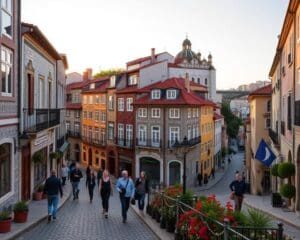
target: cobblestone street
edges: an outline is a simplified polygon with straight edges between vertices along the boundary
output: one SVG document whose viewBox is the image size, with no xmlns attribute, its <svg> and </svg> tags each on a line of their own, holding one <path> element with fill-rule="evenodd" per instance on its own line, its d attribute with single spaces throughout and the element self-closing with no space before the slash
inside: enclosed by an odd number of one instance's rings
<svg viewBox="0 0 300 240">
<path fill-rule="evenodd" d="M 100 197 L 95 188 L 95 197 L 93 203 L 89 202 L 88 194 L 82 180 L 81 185 L 81 190 L 79 198 L 79 201 L 73 201 L 72 196 L 58 213 L 56 221 L 49 223 L 45 220 L 29 231 L 16 239 L 19 240 L 51 240 L 58 239 L 64 240 L 73 239 L 88 240 L 111 239 L 116 240 L 120 239 L 151 240 L 157 240 L 156 236 L 131 209 L 129 209 L 128 222 L 124 224 L 121 217 L 121 209 L 118 195 L 115 191 L 113 196 L 110 200 L 109 218 L 105 220 L 102 210 Z"/>
</svg>

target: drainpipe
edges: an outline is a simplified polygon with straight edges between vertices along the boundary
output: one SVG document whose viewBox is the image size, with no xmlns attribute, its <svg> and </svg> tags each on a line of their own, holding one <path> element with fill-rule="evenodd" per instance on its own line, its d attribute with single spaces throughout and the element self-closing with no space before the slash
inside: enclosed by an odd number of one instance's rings
<svg viewBox="0 0 300 240">
<path fill-rule="evenodd" d="M 167 146 L 168 148 L 167 143 L 168 145 L 167 141 L 168 137 L 166 135 L 166 110 L 164 105 L 163 108 L 163 139 L 162 143 L 163 157 L 163 182 L 165 186 L 167 183 L 166 175 L 167 171 L 166 150 Z"/>
<path fill-rule="evenodd" d="M 17 78 L 17 84 L 18 88 L 17 93 L 18 94 L 17 99 L 17 115 L 20 120 L 21 118 L 21 108 L 20 110 L 21 104 L 21 79 L 22 73 L 21 75 L 22 65 L 22 43 L 21 24 L 21 0 L 18 0 L 18 21 L 17 19 L 18 31 L 17 35 L 18 43 L 18 61 L 17 59 L 18 64 L 17 71 L 18 71 Z M 20 122 L 19 120 L 18 127 L 18 131 L 19 135 L 21 135 L 20 128 Z"/>
</svg>

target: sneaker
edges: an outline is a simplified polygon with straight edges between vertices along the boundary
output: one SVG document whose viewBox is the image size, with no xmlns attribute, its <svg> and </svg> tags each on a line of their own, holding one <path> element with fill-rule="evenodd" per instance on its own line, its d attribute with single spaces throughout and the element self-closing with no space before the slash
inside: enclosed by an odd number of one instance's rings
<svg viewBox="0 0 300 240">
<path fill-rule="evenodd" d="M 48 222 L 51 222 L 51 217 L 53 216 L 49 215 L 48 216 Z"/>
</svg>

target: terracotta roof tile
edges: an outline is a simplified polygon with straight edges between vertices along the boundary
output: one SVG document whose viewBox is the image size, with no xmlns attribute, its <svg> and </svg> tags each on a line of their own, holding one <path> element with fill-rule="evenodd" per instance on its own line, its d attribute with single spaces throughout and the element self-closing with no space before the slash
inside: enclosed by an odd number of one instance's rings
<svg viewBox="0 0 300 240">
<path fill-rule="evenodd" d="M 224 117 L 224 116 L 217 113 L 214 113 L 214 120 L 217 120 L 225 118 Z"/>
<path fill-rule="evenodd" d="M 127 66 L 138 64 L 151 59 L 151 56 L 145 56 L 147 57 L 143 57 L 135 59 L 131 61 L 127 62 Z M 155 58 L 156 57 L 164 53 L 167 53 L 165 52 L 160 52 L 162 53 L 155 54 Z"/>
<path fill-rule="evenodd" d="M 257 89 L 249 94 L 249 96 L 262 95 L 271 95 L 272 91 L 272 85 L 270 84 L 267 85 Z"/>
</svg>

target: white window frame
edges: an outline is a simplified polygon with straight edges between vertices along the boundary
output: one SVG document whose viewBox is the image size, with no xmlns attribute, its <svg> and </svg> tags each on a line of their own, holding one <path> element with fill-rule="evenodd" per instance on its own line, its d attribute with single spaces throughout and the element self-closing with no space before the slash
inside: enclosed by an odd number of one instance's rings
<svg viewBox="0 0 300 240">
<path fill-rule="evenodd" d="M 101 111 L 101 120 L 102 122 L 106 122 L 106 112 L 105 111 Z"/>
<path fill-rule="evenodd" d="M 159 89 L 153 89 L 151 92 L 151 98 L 154 99 L 160 99 L 161 97 L 161 90 Z"/>
<path fill-rule="evenodd" d="M 139 108 L 138 111 L 138 117 L 145 118 L 147 117 L 147 108 Z"/>
<path fill-rule="evenodd" d="M 84 95 L 83 98 L 83 104 L 87 104 L 88 100 L 87 99 L 87 95 Z"/>
<path fill-rule="evenodd" d="M 174 89 L 168 89 L 167 92 L 167 99 L 176 99 L 177 95 L 177 91 Z"/>
<path fill-rule="evenodd" d="M 10 16 L 11 20 L 11 35 L 7 34 L 4 32 L 2 32 L 2 25 L 0 25 L 1 29 L 0 30 L 0 35 L 3 34 L 9 38 L 12 39 L 14 34 L 14 28 L 13 11 L 13 1 L 11 0 L 2 0 L 1 3 L 1 11 L 0 16 L 1 18 L 0 23 L 2 23 L 2 19 L 3 13 L 4 12 L 8 15 Z M 5 5 L 3 4 L 6 3 Z"/>
<path fill-rule="evenodd" d="M 2 89 L 2 84 L 1 87 L 1 94 L 2 96 L 11 97 L 13 96 L 14 83 L 13 72 L 14 74 L 13 63 L 14 63 L 13 58 L 14 56 L 12 51 L 7 48 L 3 47 L 3 45 L 1 45 L 1 62 L 0 67 L 5 69 L 5 84 L 6 88 L 3 92 Z M 8 84 L 10 80 L 10 92 L 9 93 Z M 9 78 L 9 69 L 11 72 L 10 77 L 12 78 L 10 79 Z M 1 77 L 1 85 L 2 83 L 2 75 Z M 44 95 L 43 98 L 45 97 Z"/>
<path fill-rule="evenodd" d="M 188 118 L 191 118 L 191 108 L 188 108 L 187 111 Z"/>
<path fill-rule="evenodd" d="M 114 136 L 114 123 L 110 122 L 109 124 L 108 122 L 108 138 L 109 140 L 113 140 Z"/>
<path fill-rule="evenodd" d="M 138 76 L 136 75 L 131 75 L 130 77 L 129 75 L 128 84 L 128 85 L 132 86 L 130 85 L 136 85 L 137 84 Z"/>
<path fill-rule="evenodd" d="M 99 122 L 99 111 L 95 111 L 95 122 Z"/>
<path fill-rule="evenodd" d="M 124 98 L 118 98 L 118 111 L 124 111 Z"/>
<path fill-rule="evenodd" d="M 89 104 L 93 104 L 93 96 L 91 94 L 89 97 Z"/>
<path fill-rule="evenodd" d="M 102 104 L 106 104 L 106 95 L 102 94 L 104 95 L 101 95 L 101 98 L 100 103 Z"/>
<path fill-rule="evenodd" d="M 175 135 L 178 135 L 177 138 L 178 141 L 180 141 L 180 127 L 176 127 L 172 126 L 174 127 L 169 127 L 169 140 L 172 146 L 176 141 L 176 139 Z"/>
<path fill-rule="evenodd" d="M 124 145 L 124 124 L 120 124 L 119 122 L 118 127 L 118 144 Z"/>
<path fill-rule="evenodd" d="M 151 111 L 151 117 L 154 118 L 160 118 L 160 108 L 152 108 Z M 156 114 L 157 112 L 157 116 Z"/>
<path fill-rule="evenodd" d="M 109 96 L 109 101 L 108 106 L 109 110 L 114 110 L 114 96 L 112 95 Z"/>
<path fill-rule="evenodd" d="M 155 147 L 159 147 L 160 145 L 160 126 L 154 125 L 156 126 L 151 126 L 151 146 Z"/>
<path fill-rule="evenodd" d="M 169 118 L 172 119 L 179 119 L 180 117 L 180 109 L 178 108 L 170 108 L 169 111 Z"/>
<path fill-rule="evenodd" d="M 144 146 L 146 145 L 147 137 L 147 126 L 143 124 L 142 124 L 138 126 L 138 141 L 139 145 L 143 145 Z"/>
<path fill-rule="evenodd" d="M 132 145 L 133 141 L 133 125 L 130 124 L 126 124 L 126 146 L 130 147 Z"/>
<path fill-rule="evenodd" d="M 132 112 L 133 110 L 133 98 L 127 98 L 126 101 L 126 109 L 128 112 Z"/>
<path fill-rule="evenodd" d="M 99 96 L 97 94 L 95 97 L 95 104 L 99 104 Z"/>
<path fill-rule="evenodd" d="M 192 130 L 191 125 L 188 125 L 187 138 L 189 140 L 191 140 L 192 132 Z"/>
</svg>

